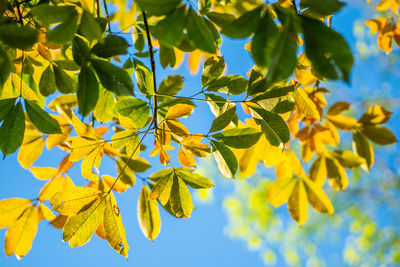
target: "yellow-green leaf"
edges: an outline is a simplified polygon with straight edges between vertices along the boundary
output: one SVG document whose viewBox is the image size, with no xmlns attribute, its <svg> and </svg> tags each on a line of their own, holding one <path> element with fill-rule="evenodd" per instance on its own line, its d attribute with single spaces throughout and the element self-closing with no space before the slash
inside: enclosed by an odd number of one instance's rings
<svg viewBox="0 0 400 267">
<path fill-rule="evenodd" d="M 138 202 L 137 209 L 137 215 L 140 227 L 144 235 L 149 239 L 153 241 L 158 235 L 160 232 L 161 224 L 161 220 L 156 200 L 149 200 L 150 189 L 144 185 L 141 190 Z"/>
<path fill-rule="evenodd" d="M 76 215 L 70 217 L 64 227 L 63 234 L 63 241 L 69 241 L 69 245 L 72 247 L 82 246 L 88 242 L 93 234 L 96 230 L 103 219 L 105 208 L 105 202 L 103 198 L 101 198 L 91 203 L 90 207 L 86 207 Z"/>
<path fill-rule="evenodd" d="M 58 192 L 50 199 L 50 203 L 55 211 L 59 212 L 60 214 L 67 215 L 74 215 L 79 212 L 82 208 L 91 202 L 97 199 L 101 196 L 102 192 L 98 190 L 92 188 L 86 187 L 80 187 L 76 186 L 67 190 Z"/>
<path fill-rule="evenodd" d="M 328 181 L 331 187 L 336 190 L 345 190 L 349 183 L 347 175 L 343 167 L 336 159 L 332 158 L 326 158 L 327 171 L 328 175 Z"/>
<path fill-rule="evenodd" d="M 112 193 L 106 197 L 105 201 L 105 205 L 103 223 L 103 227 L 106 239 L 110 246 L 114 249 L 120 254 L 128 258 L 129 246 L 127 242 L 125 230 L 123 225 L 119 207 L 117 206 L 116 201 Z"/>
<path fill-rule="evenodd" d="M 328 197 L 325 193 L 323 189 L 314 182 L 306 177 L 303 177 L 302 180 L 304 181 L 304 185 L 307 193 L 308 199 L 309 202 L 314 209 L 319 212 L 324 213 L 333 214 L 334 210 L 333 206 L 329 198 Z"/>
<path fill-rule="evenodd" d="M 317 184 L 317 185 L 322 187 L 322 186 L 325 182 L 327 175 L 327 170 L 325 156 L 321 156 L 316 160 L 315 160 L 311 167 L 309 175 L 309 178 Z"/>
<path fill-rule="evenodd" d="M 158 199 L 162 205 L 165 205 L 168 201 L 170 197 L 171 192 L 173 183 L 173 177 L 172 173 L 171 173 L 167 175 L 158 180 L 157 182 L 152 189 L 152 190 L 149 196 L 149 200 L 153 200 Z"/>
</svg>

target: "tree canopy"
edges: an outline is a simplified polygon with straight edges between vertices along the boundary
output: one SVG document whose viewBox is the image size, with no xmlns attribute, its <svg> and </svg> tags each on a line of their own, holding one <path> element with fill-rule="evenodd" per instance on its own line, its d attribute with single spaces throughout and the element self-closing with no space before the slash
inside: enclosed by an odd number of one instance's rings
<svg viewBox="0 0 400 267">
<path fill-rule="evenodd" d="M 72 247 L 85 245 L 94 234 L 106 240 L 115 251 L 128 258 L 129 246 L 122 220 L 125 211 L 117 205 L 118 193 L 126 193 L 131 187 L 142 186 L 137 205 L 137 218 L 143 233 L 149 240 L 155 240 L 161 229 L 160 207 L 177 218 L 189 218 L 194 208 L 191 192 L 215 187 L 210 179 L 196 172 L 198 158 L 213 157 L 221 174 L 229 179 L 252 177 L 259 163 L 275 168 L 275 179 L 262 193 L 274 208 L 287 204 L 290 217 L 301 226 L 307 222 L 309 205 L 318 213 L 333 214 L 335 208 L 326 192 L 327 186 L 337 191 L 345 191 L 349 184 L 348 172 L 360 169 L 370 171 L 374 164 L 374 147 L 396 143 L 396 136 L 384 125 L 393 114 L 382 105 L 371 105 L 356 117 L 350 112 L 351 104 L 344 99 L 330 104 L 325 97 L 336 89 L 327 87 L 327 81 L 351 82 L 353 54 L 345 38 L 333 28 L 336 13 L 346 7 L 338 0 L 263 1 L 255 0 L 208 0 L 192 1 L 170 0 L 103 1 L 85 0 L 52 1 L 40 0 L 1 0 L 0 42 L 0 149 L 5 157 L 18 151 L 18 162 L 35 177 L 46 182 L 40 192 L 32 192 L 32 199 L 15 198 L 0 200 L 0 228 L 8 228 L 5 238 L 5 255 L 21 258 L 29 252 L 40 221 L 47 220 L 56 228 L 62 230 L 63 238 Z M 364 22 L 377 37 L 378 47 L 388 54 L 392 51 L 392 43 L 400 44 L 399 2 L 394 0 L 382 0 L 376 7 L 381 12 L 393 12 L 394 16 L 371 19 Z M 251 55 L 255 65 L 244 75 L 230 73 L 220 48 L 225 38 L 247 40 L 242 52 Z M 185 78 L 174 70 L 184 59 L 186 54 L 192 72 L 201 67 L 200 90 L 190 95 L 184 87 Z M 202 102 L 206 102 L 215 117 L 202 132 L 193 132 L 185 125 L 193 113 L 202 112 Z M 34 163 L 44 153 L 52 153 L 56 148 L 65 151 L 57 166 L 39 166 Z M 85 183 L 80 183 L 79 177 L 69 177 L 68 170 L 79 163 Z M 342 149 L 341 134 L 352 134 L 352 149 Z M 115 170 L 100 167 L 103 158 L 114 161 Z M 147 157 L 158 157 L 160 163 L 151 165 Z M 160 76 L 157 66 L 168 70 L 169 75 Z M 143 185 L 135 184 L 138 177 Z"/>
</svg>

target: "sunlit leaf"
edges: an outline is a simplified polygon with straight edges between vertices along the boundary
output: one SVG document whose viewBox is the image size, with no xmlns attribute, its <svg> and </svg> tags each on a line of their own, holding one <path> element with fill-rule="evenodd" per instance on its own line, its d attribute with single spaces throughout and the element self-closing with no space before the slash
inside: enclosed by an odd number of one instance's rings
<svg viewBox="0 0 400 267">
<path fill-rule="evenodd" d="M 153 241 L 158 235 L 160 231 L 161 225 L 161 221 L 157 203 L 157 201 L 149 199 L 150 189 L 144 185 L 140 193 L 138 202 L 137 207 L 137 215 L 140 227 L 144 235 L 149 239 Z"/>
</svg>

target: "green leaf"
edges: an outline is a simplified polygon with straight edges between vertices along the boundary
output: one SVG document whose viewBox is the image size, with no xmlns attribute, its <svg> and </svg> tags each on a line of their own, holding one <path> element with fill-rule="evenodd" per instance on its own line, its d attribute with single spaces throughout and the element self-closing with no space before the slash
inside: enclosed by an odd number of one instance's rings
<svg viewBox="0 0 400 267">
<path fill-rule="evenodd" d="M 79 64 L 78 66 L 73 60 L 54 60 L 54 64 L 55 62 L 57 66 L 65 70 L 71 71 L 75 71 L 80 70 Z"/>
<path fill-rule="evenodd" d="M 144 94 L 148 96 L 148 97 L 154 95 L 154 91 L 153 78 L 151 71 L 146 67 L 145 66 L 140 64 L 135 64 L 135 69 L 136 81 L 140 91 Z"/>
<path fill-rule="evenodd" d="M 266 69 L 264 69 L 255 65 L 251 71 L 250 74 L 249 83 L 247 91 L 247 96 L 255 95 L 256 94 L 265 92 L 268 88 L 265 78 L 266 76 Z"/>
<path fill-rule="evenodd" d="M 205 87 L 215 80 L 221 76 L 225 68 L 225 62 L 223 57 L 215 56 L 211 57 L 209 57 L 205 62 L 203 68 L 202 76 L 201 79 L 203 89 Z"/>
<path fill-rule="evenodd" d="M 366 164 L 365 165 L 366 169 L 369 170 L 372 166 L 374 162 L 374 152 L 372 146 L 367 140 L 365 136 L 359 131 L 358 130 L 354 132 L 353 133 L 353 151 L 358 155 L 365 159 Z"/>
<path fill-rule="evenodd" d="M 294 86 L 289 86 L 285 87 L 276 87 L 269 90 L 264 93 L 253 98 L 252 101 L 257 103 L 266 110 L 271 112 L 280 114 L 285 113 L 291 111 L 294 107 L 295 103 L 293 97 L 289 93 L 294 91 Z"/>
<path fill-rule="evenodd" d="M 64 94 L 72 93 L 76 91 L 76 85 L 73 79 L 61 68 L 57 66 L 53 66 L 53 69 L 55 77 L 55 82 L 57 86 L 58 91 Z"/>
<path fill-rule="evenodd" d="M 118 55 L 128 54 L 127 47 L 128 49 L 129 45 L 126 40 L 118 36 L 114 35 L 108 35 L 108 36 L 104 38 L 103 42 L 98 43 L 91 49 L 91 53 L 92 53 L 100 57 L 106 58 Z"/>
<path fill-rule="evenodd" d="M 216 47 L 213 36 L 212 32 L 207 25 L 203 17 L 197 14 L 197 12 L 190 8 L 187 17 L 188 21 L 187 26 L 188 36 L 190 40 L 194 43 L 196 47 L 206 52 L 211 53 L 216 53 Z"/>
<path fill-rule="evenodd" d="M 160 61 L 161 65 L 164 69 L 168 66 L 174 67 L 176 63 L 176 61 L 175 52 L 173 48 L 167 47 L 161 44 L 160 45 Z"/>
<path fill-rule="evenodd" d="M 87 63 L 86 62 L 90 55 L 89 47 L 86 41 L 82 38 L 78 36 L 77 36 L 73 39 L 72 44 L 72 50 L 74 61 L 80 66 L 81 66 Z"/>
<path fill-rule="evenodd" d="M 104 199 L 99 199 L 91 203 L 90 207 L 84 209 L 76 215 L 68 218 L 67 222 L 64 227 L 63 232 L 63 241 L 69 241 L 69 245 L 72 247 L 82 246 L 87 243 L 102 221 L 104 216 L 105 207 L 105 203 Z"/>
<path fill-rule="evenodd" d="M 171 191 L 169 203 L 171 208 L 171 211 L 173 215 L 179 218 L 189 218 L 194 208 L 191 197 L 190 193 L 186 185 L 183 181 L 183 180 L 178 177 L 175 174 L 173 178 L 173 183 Z"/>
<path fill-rule="evenodd" d="M 136 0 L 137 4 L 139 5 L 141 9 L 152 15 L 160 16 L 168 13 L 173 10 L 175 10 L 177 6 L 181 3 L 181 0 L 165 0 L 161 1 L 157 0 Z"/>
<path fill-rule="evenodd" d="M 39 89 L 40 93 L 44 96 L 48 96 L 52 94 L 56 91 L 57 87 L 54 73 L 50 65 L 43 71 L 39 83 Z"/>
<path fill-rule="evenodd" d="M 140 99 L 131 97 L 126 97 L 119 100 L 116 105 L 116 109 L 119 114 L 123 116 L 129 117 L 138 129 L 144 127 L 148 120 L 149 116 L 149 108 L 146 102 Z"/>
<path fill-rule="evenodd" d="M 140 227 L 144 235 L 149 239 L 153 241 L 157 237 L 160 232 L 161 224 L 161 220 L 158 207 L 156 200 L 149 200 L 150 190 L 147 186 L 143 185 L 142 189 L 140 193 L 137 208 L 138 219 Z"/>
<path fill-rule="evenodd" d="M 38 38 L 38 31 L 30 26 L 20 26 L 16 24 L 9 24 L 0 26 L 0 40 L 5 44 L 13 48 L 17 48 L 23 50 L 28 50 L 37 42 Z"/>
<path fill-rule="evenodd" d="M 199 10 L 201 14 L 205 14 L 209 12 L 211 9 L 211 2 L 212 4 L 211 0 L 199 0 L 198 3 L 199 1 L 198 6 L 199 4 Z"/>
<path fill-rule="evenodd" d="M 181 169 L 176 172 L 179 178 L 181 178 L 185 183 L 193 188 L 198 189 L 202 189 L 200 188 L 206 189 L 214 187 L 214 185 L 209 178 L 204 177 L 198 174 L 192 172 L 191 169 L 187 170 L 186 170 Z"/>
<path fill-rule="evenodd" d="M 145 40 L 143 31 L 138 27 L 134 27 L 133 30 L 133 37 L 134 45 L 136 49 L 137 50 L 141 52 L 143 51 L 145 43 Z"/>
<path fill-rule="evenodd" d="M 226 176 L 224 177 L 234 178 L 238 168 L 238 163 L 236 158 L 233 152 L 227 147 L 223 144 L 219 142 L 214 140 L 210 140 L 211 146 L 212 144 L 212 150 L 213 148 L 212 154 L 217 163 L 219 169 L 222 175 Z"/>
<path fill-rule="evenodd" d="M 327 0 L 323 1 L 315 0 L 301 0 L 300 3 L 300 9 L 303 9 L 302 13 L 305 15 L 315 16 L 317 18 L 321 18 L 326 17 L 335 13 L 341 9 L 345 4 L 337 0 Z"/>
<path fill-rule="evenodd" d="M 219 115 L 219 116 L 215 118 L 209 131 L 209 133 L 219 131 L 223 129 L 230 124 L 235 117 L 236 113 L 236 106 L 232 106 L 234 107 L 229 108 L 224 112 Z"/>
<path fill-rule="evenodd" d="M 353 62 L 353 57 L 348 45 L 343 36 L 338 33 L 327 26 L 322 21 L 302 16 L 301 17 L 305 45 L 306 57 L 310 60 L 317 75 L 331 79 L 337 80 L 340 79 L 349 82 L 349 77 Z"/>
<path fill-rule="evenodd" d="M 99 42 L 102 38 L 102 32 L 103 32 L 101 27 L 92 14 L 87 11 L 84 9 L 82 14 L 80 26 L 79 30 L 82 35 L 87 38 L 90 42 L 94 40 L 99 40 Z"/>
<path fill-rule="evenodd" d="M 71 18 L 76 12 L 74 7 L 72 6 L 50 6 L 46 4 L 41 4 L 36 6 L 31 9 L 31 13 L 38 19 L 42 22 L 46 24 L 53 24 L 62 22 L 67 20 Z"/>
<path fill-rule="evenodd" d="M 183 79 L 184 77 L 180 75 L 173 75 L 166 77 L 161 83 L 157 91 L 157 94 L 173 96 L 179 93 L 179 92 L 183 87 L 184 83 Z"/>
<path fill-rule="evenodd" d="M 287 16 L 284 24 L 275 43 L 268 66 L 268 70 L 266 78 L 267 86 L 268 86 L 277 82 L 285 80 L 293 73 L 293 71 L 297 64 L 297 54 L 296 56 L 297 48 L 297 34 L 294 28 L 294 24 L 292 16 Z"/>
<path fill-rule="evenodd" d="M 394 143 L 397 142 L 396 136 L 388 128 L 376 125 L 363 125 L 361 129 L 362 133 L 369 139 L 377 144 L 382 145 L 389 145 Z"/>
<path fill-rule="evenodd" d="M 224 144 L 233 148 L 242 149 L 249 148 L 256 144 L 263 133 L 254 128 L 246 127 L 248 128 L 235 128 L 226 130 L 220 133 L 215 134 L 211 137 L 213 137 Z"/>
<path fill-rule="evenodd" d="M 117 95 L 121 96 L 122 95 L 133 95 L 133 85 L 132 81 L 130 77 L 126 71 L 114 65 L 107 61 L 98 59 L 91 59 L 91 63 L 97 74 L 103 86 L 108 90 L 113 92 Z"/>
<path fill-rule="evenodd" d="M 284 120 L 278 115 L 258 107 L 251 106 L 250 108 L 252 115 L 258 124 L 261 128 L 264 134 L 271 145 L 275 146 L 279 146 L 289 141 L 290 135 L 289 130 Z"/>
<path fill-rule="evenodd" d="M 152 35 L 158 39 L 160 43 L 168 47 L 177 46 L 181 41 L 183 37 L 183 33 L 186 23 L 185 6 L 177 9 L 171 13 L 163 19 L 157 22 L 157 24 L 151 27 L 151 31 Z"/>
<path fill-rule="evenodd" d="M 77 12 L 75 11 L 74 11 L 67 20 L 66 20 L 53 29 L 48 31 L 47 36 L 47 42 L 49 43 L 62 44 L 66 44 L 70 42 L 74 37 L 75 34 L 77 30 L 77 25 L 79 16 Z"/>
<path fill-rule="evenodd" d="M 210 83 L 207 89 L 207 91 L 213 91 L 223 93 L 228 93 L 232 94 L 237 95 L 241 94 L 246 91 L 248 83 L 246 79 L 239 75 L 225 75 Z"/>
<path fill-rule="evenodd" d="M 263 8 L 264 7 L 260 6 L 243 14 L 238 18 L 228 24 L 225 25 L 222 30 L 221 33 L 228 36 L 232 38 L 245 38 L 250 36 L 256 30 L 258 22 L 260 18 L 260 14 Z"/>
<path fill-rule="evenodd" d="M 78 77 L 78 88 L 77 95 L 78 99 L 79 113 L 84 117 L 88 115 L 95 107 L 98 100 L 99 94 L 99 87 L 97 79 L 94 73 L 91 69 L 86 66 L 82 66 L 81 71 Z"/>
<path fill-rule="evenodd" d="M 33 101 L 25 100 L 25 106 L 28 117 L 30 120 L 39 131 L 46 134 L 52 134 L 61 133 L 61 130 L 57 120 L 52 117 Z"/>
<path fill-rule="evenodd" d="M 0 129 L 0 149 L 3 153 L 4 157 L 14 152 L 19 148 L 22 143 L 24 135 L 25 129 L 25 117 L 21 102 L 18 103 L 6 116 L 2 125 Z"/>
<path fill-rule="evenodd" d="M 208 11 L 207 16 L 211 21 L 217 25 L 222 28 L 227 26 L 235 20 L 236 18 L 234 15 L 226 13 L 210 12 L 209 13 Z"/>
<path fill-rule="evenodd" d="M 0 45 L 0 88 L 2 88 L 4 84 L 7 80 L 10 74 L 11 70 L 11 65 L 9 57 L 7 53 L 4 49 L 2 45 Z"/>
<path fill-rule="evenodd" d="M 8 116 L 12 109 L 13 109 L 17 98 L 11 98 L 7 99 L 1 99 L 0 102 L 0 122 Z"/>
</svg>

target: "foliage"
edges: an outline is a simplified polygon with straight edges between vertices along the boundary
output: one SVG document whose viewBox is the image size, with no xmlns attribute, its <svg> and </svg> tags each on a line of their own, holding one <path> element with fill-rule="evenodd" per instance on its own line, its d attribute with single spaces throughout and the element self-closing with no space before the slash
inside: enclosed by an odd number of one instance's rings
<svg viewBox="0 0 400 267">
<path fill-rule="evenodd" d="M 370 106 L 358 120 L 346 114 L 351 104 L 341 100 L 329 106 L 324 96 L 331 91 L 321 85 L 326 80 L 350 81 L 353 56 L 345 39 L 331 27 L 331 17 L 345 5 L 337 0 L 330 0 L 322 6 L 319 1 L 303 0 L 297 6 L 294 0 L 267 4 L 257 0 L 235 1 L 199 1 L 198 6 L 178 0 L 137 0 L 126 10 L 124 0 L 113 1 L 117 9 L 110 13 L 105 0 L 102 8 L 97 1 L 3 1 L 1 2 L 0 47 L 0 120 L 0 147 L 4 157 L 18 150 L 18 160 L 23 168 L 29 169 L 36 178 L 48 181 L 34 200 L 15 198 L 0 201 L 1 228 L 6 228 L 5 253 L 21 258 L 29 251 L 40 221 L 46 219 L 55 227 L 63 230 L 63 238 L 72 247 L 85 245 L 94 233 L 103 238 L 121 255 L 128 257 L 129 248 L 119 208 L 114 193 L 122 193 L 135 185 L 136 176 L 144 180 L 137 206 L 139 224 L 145 236 L 152 241 L 157 237 L 161 226 L 159 206 L 177 218 L 189 218 L 194 208 L 189 188 L 208 189 L 214 186 L 210 179 L 195 173 L 196 158 L 213 156 L 222 175 L 231 178 L 252 176 L 259 162 L 275 168 L 277 179 L 266 189 L 266 199 L 275 207 L 288 203 L 290 216 L 301 226 L 308 219 L 308 202 L 317 212 L 333 214 L 334 206 L 323 188 L 326 181 L 333 190 L 345 190 L 349 182 L 345 169 L 362 168 L 369 171 L 374 163 L 374 152 L 371 142 L 381 145 L 396 143 L 395 135 L 384 125 L 392 114 L 380 105 Z M 249 72 L 248 77 L 225 73 L 226 63 L 219 51 L 223 37 L 250 41 L 246 46 L 256 64 Z M 163 68 L 178 66 L 185 53 L 189 54 L 190 70 L 195 71 L 205 56 L 201 79 L 201 91 L 191 96 L 183 96 L 184 77 L 174 74 L 157 83 L 156 56 Z M 197 102 L 207 102 L 215 117 L 208 131 L 193 134 L 182 122 L 195 111 Z M 45 147 L 49 150 L 60 148 L 66 153 L 57 168 L 33 166 Z M 89 181 L 86 186 L 77 186 L 67 175 L 68 170 L 80 161 L 81 175 Z M 148 156 L 158 156 L 161 165 L 170 167 L 158 170 L 148 177 L 138 176 L 152 166 L 142 155 L 148 152 Z M 353 133 L 353 151 L 337 149 L 340 142 L 338 130 Z M 103 173 L 100 167 L 103 156 L 114 159 L 118 175 L 114 177 Z M 175 166 L 168 151 L 178 149 L 178 159 L 182 167 Z M 301 145 L 301 161 L 292 148 L 296 143 Z M 143 141 L 150 136 L 154 146 L 148 149 Z M 312 166 L 307 173 L 302 166 Z M 144 60 L 150 61 L 150 68 L 145 65 Z M 111 20 L 118 22 L 118 31 Z M 103 125 L 95 128 L 96 121 Z M 48 200 L 52 211 L 45 204 Z"/>
</svg>

